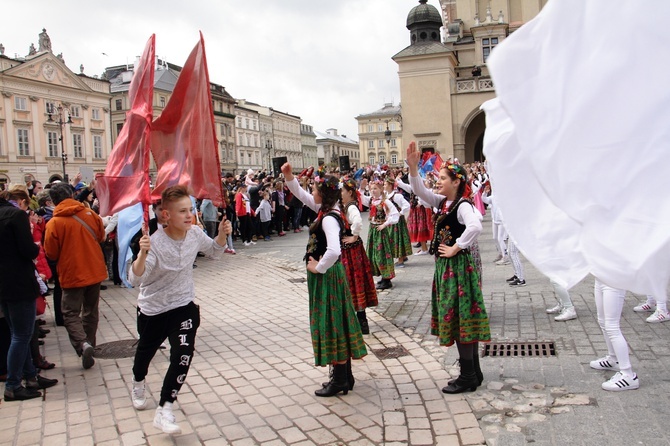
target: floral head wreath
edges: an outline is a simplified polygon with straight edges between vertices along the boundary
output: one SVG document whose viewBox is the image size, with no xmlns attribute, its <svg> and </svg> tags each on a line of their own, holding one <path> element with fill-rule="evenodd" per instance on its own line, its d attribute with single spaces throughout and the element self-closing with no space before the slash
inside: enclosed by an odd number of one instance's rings
<svg viewBox="0 0 670 446">
<path fill-rule="evenodd" d="M 347 177 L 342 180 L 342 185 L 343 185 L 350 189 L 355 191 L 358 188 L 356 180 L 352 179 L 354 178 Z"/>
<path fill-rule="evenodd" d="M 340 188 L 340 184 L 339 179 L 334 176 L 327 176 L 326 170 L 322 167 L 318 172 L 316 178 L 315 176 L 314 181 L 317 186 L 319 190 L 326 188 L 333 190 L 337 190 Z"/>
<path fill-rule="evenodd" d="M 385 179 L 385 182 L 392 185 L 395 185 L 395 179 L 393 177 L 389 176 L 388 175 Z"/>
<path fill-rule="evenodd" d="M 382 177 L 377 174 L 375 174 L 369 182 L 371 184 L 380 185 L 378 186 L 383 186 L 383 181 Z"/>
<path fill-rule="evenodd" d="M 453 163 L 449 163 L 446 167 L 457 179 L 464 180 L 466 177 L 465 171 L 463 167 L 459 164 Z"/>
</svg>

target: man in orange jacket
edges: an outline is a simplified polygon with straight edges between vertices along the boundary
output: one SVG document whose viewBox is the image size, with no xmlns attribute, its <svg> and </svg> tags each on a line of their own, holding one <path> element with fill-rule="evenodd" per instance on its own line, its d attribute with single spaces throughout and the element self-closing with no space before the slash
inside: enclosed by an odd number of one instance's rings
<svg viewBox="0 0 670 446">
<path fill-rule="evenodd" d="M 57 262 L 57 270 L 63 292 L 61 305 L 65 327 L 73 347 L 82 358 L 82 365 L 86 370 L 94 365 L 93 355 L 99 318 L 98 309 L 101 282 L 107 278 L 107 270 L 100 244 L 105 240 L 105 232 L 101 218 L 94 211 L 73 199 L 73 189 L 68 184 L 60 183 L 55 185 L 48 191 L 55 206 L 52 219 L 47 223 L 44 244 L 47 257 Z"/>
</svg>

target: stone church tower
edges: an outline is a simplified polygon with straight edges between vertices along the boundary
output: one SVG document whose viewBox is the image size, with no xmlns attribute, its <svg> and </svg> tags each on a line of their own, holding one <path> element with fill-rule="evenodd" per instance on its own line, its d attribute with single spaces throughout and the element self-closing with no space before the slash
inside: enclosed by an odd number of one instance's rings
<svg viewBox="0 0 670 446">
<path fill-rule="evenodd" d="M 548 0 L 440 0 L 440 11 L 425 0 L 420 0 L 418 5 L 409 11 L 406 25 L 410 35 L 410 45 L 395 55 L 393 59 L 398 65 L 402 112 L 402 142 L 406 145 L 411 141 L 416 141 L 419 148 L 425 151 L 430 150 L 440 153 L 443 159 L 454 156 L 465 163 L 482 160 L 482 145 L 485 128 L 484 113 L 478 109 L 484 101 L 495 97 L 495 90 L 486 65 L 487 58 L 500 42 L 540 12 Z"/>
</svg>

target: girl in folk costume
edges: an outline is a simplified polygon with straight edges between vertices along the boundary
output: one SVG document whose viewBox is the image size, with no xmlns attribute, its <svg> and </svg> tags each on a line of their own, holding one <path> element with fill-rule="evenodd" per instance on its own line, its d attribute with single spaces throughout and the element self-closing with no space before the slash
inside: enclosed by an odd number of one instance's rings
<svg viewBox="0 0 670 446">
<path fill-rule="evenodd" d="M 393 248 L 392 233 L 389 227 L 398 222 L 399 214 L 394 204 L 383 196 L 382 181 L 374 178 L 369 187 L 371 196 L 360 195 L 362 204 L 370 208 L 369 214 L 370 224 L 366 251 L 371 264 L 373 276 L 383 276 L 375 287 L 380 290 L 392 288 L 391 281 L 395 276 L 393 256 L 394 252 Z M 365 188 L 368 180 L 362 180 L 361 189 Z"/>
<path fill-rule="evenodd" d="M 344 213 L 350 226 L 350 233 L 342 239 L 342 261 L 345 267 L 348 281 L 353 300 L 354 308 L 356 310 L 363 334 L 369 334 L 369 326 L 365 312 L 366 307 L 377 306 L 378 300 L 369 259 L 366 253 L 360 234 L 363 224 L 359 208 L 360 204 L 359 194 L 355 180 L 348 178 L 343 181 L 341 191 Z"/>
<path fill-rule="evenodd" d="M 460 359 L 460 376 L 443 389 L 444 393 L 460 393 L 466 391 L 473 391 L 484 381 L 478 359 L 478 342 L 490 342 L 489 320 L 485 309 L 481 288 L 481 281 L 468 248 L 481 232 L 480 215 L 469 201 L 463 198 L 467 195 L 467 175 L 463 167 L 457 164 L 445 164 L 440 173 L 436 193 L 426 188 L 418 174 L 418 165 L 421 155 L 413 141 L 407 150 L 407 160 L 410 171 L 410 182 L 413 192 L 437 209 L 434 238 L 431 247 L 431 252 L 437 256 L 432 288 L 432 310 L 431 333 L 438 336 L 441 345 L 449 346 L 456 342 Z"/>
<path fill-rule="evenodd" d="M 429 204 L 415 195 L 412 191 L 410 185 L 399 180 L 396 184 L 399 188 L 411 193 L 410 204 L 410 210 L 408 220 L 408 228 L 411 244 L 417 243 L 416 247 L 420 247 L 420 250 L 413 255 L 428 255 L 428 251 L 427 242 L 432 239 L 432 210 Z M 432 189 L 432 185 L 428 188 Z"/>
<path fill-rule="evenodd" d="M 409 202 L 399 193 L 395 190 L 395 181 L 392 176 L 388 176 L 385 181 L 384 186 L 387 199 L 393 203 L 400 215 L 397 223 L 391 227 L 394 252 L 394 257 L 398 259 L 396 267 L 404 268 L 404 263 L 408 255 L 412 254 L 412 250 L 409 233 L 407 226 L 407 220 L 411 207 Z"/>
<path fill-rule="evenodd" d="M 338 178 L 328 175 L 315 177 L 312 195 L 302 189 L 292 173 L 291 164 L 285 163 L 282 168 L 289 190 L 301 201 L 318 213 L 315 221 L 310 228 L 306 255 L 310 313 L 310 326 L 316 366 L 333 365 L 333 373 L 329 382 L 314 393 L 318 396 L 329 397 L 342 392 L 346 395 L 353 388 L 354 382 L 351 370 L 351 358 L 359 359 L 367 354 L 361 331 L 354 308 L 344 266 L 340 261 L 341 249 L 341 241 L 346 225 L 338 203 L 341 196 Z"/>
</svg>

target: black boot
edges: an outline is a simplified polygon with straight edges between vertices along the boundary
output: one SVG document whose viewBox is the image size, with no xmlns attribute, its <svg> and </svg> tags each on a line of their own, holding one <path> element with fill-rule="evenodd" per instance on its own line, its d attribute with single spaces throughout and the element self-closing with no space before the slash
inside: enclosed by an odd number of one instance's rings
<svg viewBox="0 0 670 446">
<path fill-rule="evenodd" d="M 480 367 L 478 351 L 477 353 L 476 351 L 474 357 L 473 355 L 474 369 L 475 373 L 477 377 L 478 382 L 478 386 L 482 386 L 481 385 L 483 381 L 483 374 Z M 453 379 L 449 381 L 448 380 L 448 384 L 453 384 L 456 380 L 457 379 Z M 460 363 L 460 358 L 459 361 Z"/>
<path fill-rule="evenodd" d="M 475 391 L 478 385 L 478 379 L 474 369 L 474 360 L 468 360 L 460 359 L 460 376 L 452 383 L 442 389 L 443 393 L 452 394 L 456 394 L 468 391 Z"/>
<path fill-rule="evenodd" d="M 322 383 L 322 387 L 326 387 L 333 381 L 334 367 L 333 365 L 329 365 L 329 370 L 328 377 L 329 381 L 325 382 Z"/>
<path fill-rule="evenodd" d="M 389 289 L 393 287 L 393 286 L 390 279 L 382 279 L 382 281 L 381 282 L 377 284 L 376 289 L 381 290 Z"/>
<path fill-rule="evenodd" d="M 345 395 L 348 393 L 349 389 L 348 375 L 347 364 L 335 364 L 333 367 L 333 379 L 324 387 L 315 391 L 315 395 L 322 397 L 329 397 L 334 396 L 341 392 Z"/>
<path fill-rule="evenodd" d="M 365 310 L 364 310 L 362 311 L 357 312 L 357 316 L 360 324 L 362 334 L 370 334 L 368 321 L 366 315 Z"/>
<path fill-rule="evenodd" d="M 353 390 L 355 383 L 355 379 L 352 372 L 351 361 L 352 360 L 349 360 L 346 365 L 347 365 L 347 372 L 348 376 L 349 390 Z M 327 387 L 333 379 L 333 375 L 334 367 L 330 365 L 329 372 L 329 380 L 331 381 L 322 383 L 322 387 Z"/>
<path fill-rule="evenodd" d="M 474 370 L 477 377 L 478 382 L 478 386 L 481 386 L 483 381 L 483 375 L 482 371 L 480 367 L 479 356 L 479 352 L 477 348 L 473 357 L 474 365 Z"/>
<path fill-rule="evenodd" d="M 353 390 L 355 382 L 355 379 L 352 372 L 352 368 L 351 359 L 349 359 L 346 364 L 347 368 L 347 374 L 348 378 L 349 390 Z"/>
</svg>

